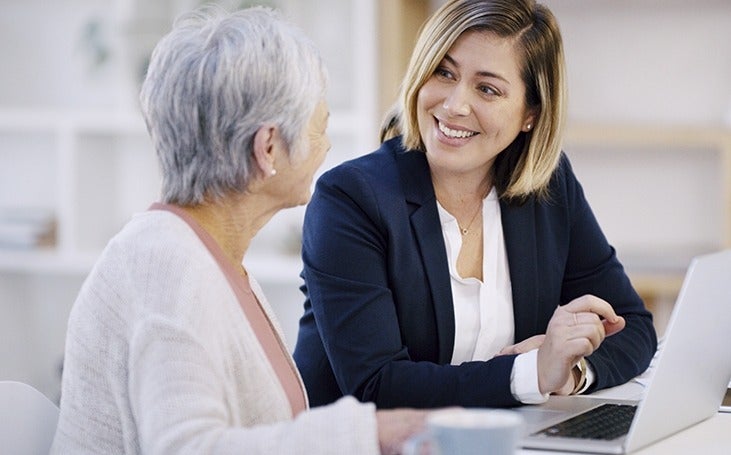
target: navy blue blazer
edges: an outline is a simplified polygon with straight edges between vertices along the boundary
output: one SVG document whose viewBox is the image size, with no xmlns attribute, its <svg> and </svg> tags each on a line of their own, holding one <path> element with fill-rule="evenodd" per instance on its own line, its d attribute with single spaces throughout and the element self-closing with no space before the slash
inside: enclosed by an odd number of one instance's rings
<svg viewBox="0 0 731 455">
<path fill-rule="evenodd" d="M 454 312 L 447 258 L 428 164 L 423 152 L 403 150 L 399 137 L 383 143 L 377 151 L 335 167 L 320 178 L 305 214 L 302 254 L 305 302 L 294 357 L 305 383 L 312 407 L 329 403 L 346 394 L 380 407 L 511 406 L 519 404 L 510 392 L 510 375 L 515 356 L 504 356 L 450 366 L 455 332 Z M 646 369 L 656 349 L 657 341 L 651 318 L 599 226 L 564 155 L 550 183 L 550 197 L 546 200 L 531 198 L 519 205 L 501 200 L 501 212 L 513 297 L 516 342 L 544 332 L 555 308 L 587 293 L 606 299 L 626 321 L 625 330 L 604 340 L 600 348 L 587 359 L 597 376 L 592 390 L 626 382 Z"/>
</svg>

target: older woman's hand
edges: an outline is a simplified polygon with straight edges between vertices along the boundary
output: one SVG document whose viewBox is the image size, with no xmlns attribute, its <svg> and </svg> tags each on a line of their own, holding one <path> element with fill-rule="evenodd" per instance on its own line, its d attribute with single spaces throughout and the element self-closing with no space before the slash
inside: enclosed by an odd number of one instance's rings
<svg viewBox="0 0 731 455">
<path fill-rule="evenodd" d="M 570 371 L 580 359 L 589 355 L 596 350 L 606 337 L 623 330 L 625 323 L 624 319 L 616 314 L 609 303 L 593 295 L 585 295 L 557 308 L 549 322 L 545 337 L 539 348 L 537 361 L 539 390 L 543 393 L 555 393 L 568 394 L 574 387 L 574 381 Z"/>
<path fill-rule="evenodd" d="M 401 453 L 401 449 L 406 440 L 417 433 L 421 432 L 425 426 L 425 419 L 430 411 L 403 408 L 405 409 L 381 410 L 376 412 L 379 444 L 382 455 L 395 455 Z"/>
</svg>

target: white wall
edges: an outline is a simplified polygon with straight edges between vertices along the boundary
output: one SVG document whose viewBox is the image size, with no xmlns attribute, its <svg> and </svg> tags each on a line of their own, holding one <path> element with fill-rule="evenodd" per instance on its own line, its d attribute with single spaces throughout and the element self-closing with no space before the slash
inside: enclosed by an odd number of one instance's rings
<svg viewBox="0 0 731 455">
<path fill-rule="evenodd" d="M 727 126 L 731 125 L 731 1 L 721 0 L 544 0 L 558 18 L 564 40 L 570 87 L 570 118 L 591 121 L 719 125 L 725 121 Z"/>
<path fill-rule="evenodd" d="M 122 66 L 124 62 L 118 48 L 120 36 L 117 1 L 72 0 L 56 1 L 29 0 L 19 1 L 3 0 L 0 5 L 0 54 L 5 62 L 0 87 L 0 104 L 4 107 L 71 107 L 76 109 L 86 107 L 100 107 L 109 108 L 128 103 L 129 93 L 119 88 L 125 86 L 130 71 Z M 94 24 L 98 25 L 97 33 L 87 34 Z M 107 56 L 104 61 L 96 60 L 103 55 Z"/>
</svg>

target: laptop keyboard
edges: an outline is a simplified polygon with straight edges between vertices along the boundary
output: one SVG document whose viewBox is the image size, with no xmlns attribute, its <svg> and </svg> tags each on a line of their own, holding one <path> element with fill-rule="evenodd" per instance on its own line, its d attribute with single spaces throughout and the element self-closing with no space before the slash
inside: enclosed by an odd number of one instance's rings
<svg viewBox="0 0 731 455">
<path fill-rule="evenodd" d="M 587 439 L 612 440 L 627 433 L 629 429 L 637 407 L 633 405 L 604 404 L 538 432 L 536 434 L 548 436 Z"/>
</svg>

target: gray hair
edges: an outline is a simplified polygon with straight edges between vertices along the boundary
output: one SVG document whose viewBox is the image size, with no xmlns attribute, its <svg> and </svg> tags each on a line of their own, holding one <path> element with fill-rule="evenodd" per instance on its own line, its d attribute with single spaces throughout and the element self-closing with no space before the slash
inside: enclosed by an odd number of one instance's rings
<svg viewBox="0 0 731 455">
<path fill-rule="evenodd" d="M 297 153 L 308 121 L 326 91 L 327 73 L 318 50 L 302 31 L 281 19 L 277 13 L 268 8 L 256 7 L 231 13 L 215 8 L 204 8 L 179 17 L 170 32 L 155 46 L 140 95 L 141 107 L 160 165 L 162 176 L 162 202 L 184 205 L 193 205 L 228 194 L 245 191 L 257 172 L 253 155 L 253 137 L 263 124 L 272 124 L 279 128 L 290 155 Z"/>
</svg>

